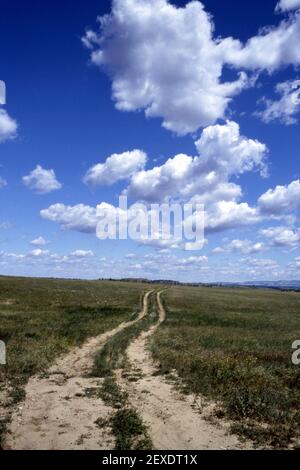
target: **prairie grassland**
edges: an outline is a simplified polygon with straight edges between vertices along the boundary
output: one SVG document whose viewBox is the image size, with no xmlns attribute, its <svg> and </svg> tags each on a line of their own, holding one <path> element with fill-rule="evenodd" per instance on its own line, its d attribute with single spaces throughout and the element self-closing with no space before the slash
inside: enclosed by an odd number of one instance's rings
<svg viewBox="0 0 300 470">
<path fill-rule="evenodd" d="M 13 278 L 0 278 L 0 338 L 7 344 L 7 366 L 0 369 L 0 376 L 2 380 L 6 377 L 22 383 L 28 376 L 45 369 L 55 358 L 59 353 L 66 352 L 69 348 L 81 344 L 87 337 L 97 335 L 113 328 L 122 321 L 128 319 L 139 310 L 140 306 L 142 293 L 146 290 L 144 285 L 136 283 L 127 283 L 92 281 L 53 280 Z"/>
<path fill-rule="evenodd" d="M 161 373 L 168 373 L 175 369 L 183 381 L 187 390 L 201 394 L 218 402 L 217 415 L 229 417 L 233 421 L 232 430 L 240 435 L 252 439 L 256 444 L 282 448 L 292 446 L 296 447 L 300 432 L 300 367 L 292 364 L 291 359 L 292 351 L 291 346 L 294 341 L 300 338 L 300 293 L 245 289 L 176 287 L 169 290 L 164 294 L 164 300 L 168 314 L 165 322 L 159 329 L 152 339 L 151 348 L 155 358 L 161 362 Z"/>
<path fill-rule="evenodd" d="M 59 354 L 67 352 L 70 348 L 79 345 L 88 337 L 98 335 L 117 326 L 121 322 L 129 319 L 138 312 L 140 308 L 142 295 L 146 290 L 147 286 L 137 283 L 40 279 L 0 277 L 0 339 L 6 343 L 7 349 L 7 366 L 0 366 L 0 393 L 9 386 L 11 403 L 16 402 L 24 397 L 23 387 L 31 375 L 42 372 L 47 369 Z M 4 424 L 1 425 L 1 412 L 0 414 L 0 428 L 4 429 Z"/>
</svg>

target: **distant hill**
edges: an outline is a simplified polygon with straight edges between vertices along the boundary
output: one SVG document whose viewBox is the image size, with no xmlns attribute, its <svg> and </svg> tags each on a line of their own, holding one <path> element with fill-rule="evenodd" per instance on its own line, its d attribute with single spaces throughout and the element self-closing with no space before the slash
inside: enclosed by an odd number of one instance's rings
<svg viewBox="0 0 300 470">
<path fill-rule="evenodd" d="M 131 282 L 142 282 L 150 284 L 165 284 L 174 285 L 191 286 L 198 287 L 202 286 L 211 287 L 241 287 L 258 288 L 262 288 L 284 290 L 289 290 L 300 291 L 300 280 L 290 280 L 268 281 L 259 281 L 237 282 L 218 282 L 210 283 L 194 282 L 188 283 L 171 280 L 160 280 L 162 279 L 151 280 L 140 278 L 125 278 L 121 279 L 118 279 L 118 281 Z"/>
<path fill-rule="evenodd" d="M 276 289 L 285 289 L 300 290 L 300 280 L 292 280 L 288 281 L 284 280 L 280 280 L 278 281 L 265 281 L 251 282 L 247 282 L 243 283 L 243 285 L 255 287 L 275 288 Z"/>
</svg>

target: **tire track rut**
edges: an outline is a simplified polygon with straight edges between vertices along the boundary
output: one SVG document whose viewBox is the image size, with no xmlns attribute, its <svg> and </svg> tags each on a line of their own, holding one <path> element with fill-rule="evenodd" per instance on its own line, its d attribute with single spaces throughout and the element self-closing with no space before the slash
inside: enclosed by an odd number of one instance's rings
<svg viewBox="0 0 300 470">
<path fill-rule="evenodd" d="M 143 306 L 138 316 L 135 320 L 122 323 L 114 329 L 96 337 L 92 338 L 79 347 L 75 348 L 64 356 L 59 358 L 44 376 L 34 376 L 30 378 L 25 388 L 26 396 L 25 401 L 20 404 L 13 413 L 4 444 L 4 449 L 29 450 L 75 450 L 113 449 L 114 443 L 108 428 L 100 429 L 95 422 L 99 417 L 106 420 L 114 410 L 108 406 L 97 396 L 87 396 L 87 391 L 97 390 L 102 385 L 103 379 L 88 377 L 92 369 L 94 356 L 112 337 L 128 327 L 138 322 L 147 314 L 150 291 L 143 296 Z"/>
<path fill-rule="evenodd" d="M 166 313 L 161 298 L 162 291 L 157 293 L 156 299 L 159 316 L 157 323 L 131 343 L 127 351 L 127 355 L 132 368 L 139 373 L 141 378 L 134 383 L 129 383 L 123 377 L 120 370 L 118 374 L 118 383 L 121 388 L 126 390 L 129 396 L 129 402 L 138 412 L 148 428 L 148 433 L 156 450 L 179 450 L 230 449 L 244 449 L 250 446 L 240 443 L 237 437 L 229 433 L 224 423 L 216 425 L 209 423 L 200 412 L 193 407 L 196 397 L 192 395 L 187 396 L 180 394 L 162 375 L 157 375 L 158 367 L 154 362 L 146 343 L 166 318 Z"/>
<path fill-rule="evenodd" d="M 135 320 L 122 323 L 112 330 L 91 339 L 57 360 L 44 376 L 35 376 L 30 379 L 25 389 L 26 398 L 13 413 L 4 446 L 5 449 L 28 450 L 112 450 L 115 444 L 109 425 L 99 428 L 95 422 L 99 417 L 103 421 L 109 421 L 115 410 L 106 404 L 96 395 L 88 395 L 86 391 L 99 390 L 104 380 L 88 376 L 93 367 L 94 356 L 115 335 L 143 319 L 148 314 L 148 301 L 152 291 L 144 295 L 142 309 Z M 148 341 L 166 318 L 166 314 L 161 297 L 163 290 L 155 294 L 158 317 L 157 322 L 146 331 L 142 332 L 129 346 L 126 352 L 132 371 L 136 373 L 136 382 L 128 380 L 121 369 L 116 371 L 116 377 L 119 388 L 128 394 L 128 405 L 136 410 L 148 428 L 148 433 L 155 449 L 162 450 L 242 449 L 251 448 L 248 444 L 241 444 L 236 436 L 230 434 L 225 424 L 214 425 L 208 422 L 195 407 L 196 397 L 192 395 L 181 395 L 166 378 L 157 374 L 158 370 L 147 347 Z"/>
</svg>

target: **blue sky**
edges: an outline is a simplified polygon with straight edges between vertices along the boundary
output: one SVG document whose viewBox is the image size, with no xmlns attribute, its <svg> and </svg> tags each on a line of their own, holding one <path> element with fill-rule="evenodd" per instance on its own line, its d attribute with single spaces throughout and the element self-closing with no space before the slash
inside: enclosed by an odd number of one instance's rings
<svg viewBox="0 0 300 470">
<path fill-rule="evenodd" d="M 241 281 L 300 277 L 300 239 L 299 218 L 300 196 L 299 154 L 300 78 L 300 0 L 245 2 L 211 0 L 196 2 L 158 0 L 72 1 L 50 2 L 2 0 L 0 24 L 0 77 L 7 85 L 6 104 L 0 107 L 0 274 L 75 277 L 124 277 L 173 278 L 186 281 Z M 116 207 L 120 195 L 126 189 L 131 201 L 160 202 L 171 200 L 204 202 L 206 213 L 206 246 L 200 251 L 191 251 L 149 243 L 142 246 L 132 241 L 100 241 L 95 235 L 94 212 L 97 205 L 104 202 Z M 108 18 L 100 30 L 98 18 L 106 14 Z M 116 175 L 110 182 L 103 175 Z M 213 181 L 208 184 L 209 173 Z"/>
</svg>

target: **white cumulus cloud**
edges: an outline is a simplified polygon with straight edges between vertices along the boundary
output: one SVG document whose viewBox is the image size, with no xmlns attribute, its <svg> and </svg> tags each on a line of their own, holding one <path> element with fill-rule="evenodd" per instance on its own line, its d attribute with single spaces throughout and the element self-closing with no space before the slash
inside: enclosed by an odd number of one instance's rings
<svg viewBox="0 0 300 470">
<path fill-rule="evenodd" d="M 263 99 L 263 103 L 265 104 L 265 109 L 262 111 L 256 113 L 264 122 L 268 123 L 272 121 L 277 120 L 287 125 L 296 124 L 297 122 L 297 115 L 300 110 L 300 80 L 294 80 L 281 83 L 276 86 L 276 92 L 282 96 L 279 100 L 275 100 Z"/>
<path fill-rule="evenodd" d="M 300 229 L 295 229 L 288 227 L 278 226 L 280 227 L 270 227 L 266 229 L 261 230 L 260 234 L 268 239 L 271 246 L 278 247 L 287 247 L 294 248 L 300 246 Z"/>
<path fill-rule="evenodd" d="M 43 168 L 38 164 L 37 167 L 28 175 L 22 178 L 24 185 L 38 194 L 46 194 L 51 192 L 62 188 L 62 184 L 57 180 L 55 173 L 53 169 L 48 170 Z"/>
<path fill-rule="evenodd" d="M 281 215 L 286 215 L 297 209 L 300 205 L 300 180 L 296 180 L 285 186 L 278 185 L 275 189 L 270 189 L 259 198 L 258 203 L 259 208 L 262 213 L 269 214 L 276 216 Z"/>
<path fill-rule="evenodd" d="M 57 222 L 64 229 L 72 230 L 87 233 L 95 233 L 96 230 L 97 220 L 96 208 L 82 204 L 80 204 L 73 206 L 67 206 L 61 203 L 53 204 L 49 208 L 41 210 L 40 214 L 42 218 L 49 220 L 53 222 Z"/>
<path fill-rule="evenodd" d="M 300 8 L 300 0 L 280 0 L 276 8 L 278 10 L 285 11 L 292 10 Z"/>
<path fill-rule="evenodd" d="M 281 68 L 291 65 L 298 67 L 300 63 L 300 50 L 299 46 L 300 34 L 300 15 L 295 14 L 275 27 L 266 27 L 261 30 L 259 34 L 249 39 L 244 46 L 240 41 L 229 38 L 220 43 L 220 48 L 222 49 L 224 62 L 232 65 L 237 68 L 243 68 L 260 72 L 265 70 L 271 73 Z"/>
<path fill-rule="evenodd" d="M 100 29 L 99 34 L 89 30 L 83 40 L 84 44 L 90 49 L 92 62 L 107 69 L 113 80 L 113 97 L 119 110 L 132 111 L 143 109 L 148 117 L 162 117 L 164 127 L 180 134 L 191 132 L 215 122 L 219 118 L 224 117 L 226 109 L 232 97 L 249 84 L 245 73 L 241 73 L 234 81 L 225 83 L 221 81 L 223 62 L 217 42 L 213 40 L 214 27 L 210 16 L 206 13 L 202 4 L 195 1 L 189 3 L 183 8 L 177 8 L 165 0 L 114 0 L 111 14 L 99 19 Z"/>
<path fill-rule="evenodd" d="M 206 213 L 205 224 L 205 233 L 209 233 L 220 232 L 225 230 L 234 229 L 258 223 L 262 221 L 262 217 L 259 213 L 256 207 L 252 207 L 247 203 L 238 203 L 234 201 L 219 201 L 212 205 Z"/>
<path fill-rule="evenodd" d="M 134 174 L 127 190 L 128 195 L 137 199 L 155 201 L 180 195 L 186 198 L 200 194 L 204 203 L 215 198 L 234 198 L 241 195 L 241 189 L 236 185 L 228 181 L 231 176 L 243 174 L 248 171 L 258 170 L 264 175 L 266 171 L 265 159 L 267 152 L 267 147 L 258 141 L 246 138 L 240 134 L 239 124 L 229 121 L 224 125 L 209 126 L 205 129 L 196 144 L 199 156 L 193 157 L 184 154 L 180 154 L 168 160 L 161 166 L 145 171 L 141 171 Z"/>
<path fill-rule="evenodd" d="M 223 247 L 218 247 L 213 250 L 213 253 L 232 253 L 238 252 L 246 255 L 251 254 L 259 253 L 265 249 L 265 245 L 263 243 L 259 242 L 253 242 L 249 240 L 246 240 L 234 239 Z"/>
<path fill-rule="evenodd" d="M 84 181 L 86 184 L 97 185 L 111 185 L 119 181 L 128 179 L 135 173 L 145 167 L 147 156 L 142 150 L 134 150 L 118 154 L 114 154 L 107 158 L 106 163 L 100 163 L 90 168 L 85 176 Z"/>
<path fill-rule="evenodd" d="M 48 244 L 49 243 L 44 237 L 40 236 L 38 237 L 37 238 L 32 240 L 31 242 L 30 240 L 30 244 L 36 246 L 44 246 Z"/>
<path fill-rule="evenodd" d="M 89 257 L 94 256 L 94 255 L 93 251 L 89 250 L 74 250 L 76 251 L 72 252 L 70 256 L 77 258 L 85 258 Z"/>
<path fill-rule="evenodd" d="M 1 109 L 0 110 L 0 143 L 1 143 L 7 140 L 15 138 L 16 136 L 18 125 L 17 127 L 17 122 L 9 116 L 5 110 Z"/>
<path fill-rule="evenodd" d="M 240 202 L 242 195 L 242 188 L 229 179 L 249 171 L 258 171 L 264 176 L 266 172 L 266 163 L 267 147 L 260 142 L 243 136 L 237 123 L 229 121 L 225 124 L 212 126 L 205 129 L 196 144 L 198 155 L 194 157 L 182 154 L 169 159 L 161 165 L 148 170 L 141 170 L 133 174 L 125 193 L 134 201 L 145 201 L 148 207 L 151 202 L 161 203 L 168 200 L 204 204 L 206 213 L 205 230 L 209 233 L 246 226 L 260 222 L 264 217 L 256 207 L 252 207 L 245 202 Z M 97 208 L 110 212 L 115 218 L 115 208 L 109 204 L 101 203 L 96 208 L 80 204 L 73 206 L 67 206 L 63 204 L 55 204 L 41 211 L 41 217 L 59 223 L 62 228 L 84 232 L 95 233 L 98 219 Z M 154 245 L 167 247 L 171 244 L 155 240 L 150 242 Z M 130 221 L 131 213 L 130 208 L 127 215 Z M 124 178 L 126 174 L 122 171 Z"/>
<path fill-rule="evenodd" d="M 82 41 L 90 50 L 92 62 L 107 71 L 112 79 L 112 93 L 117 109 L 124 111 L 145 110 L 146 117 L 159 117 L 163 119 L 163 126 L 179 134 L 185 134 L 215 123 L 218 118 L 226 118 L 226 111 L 232 98 L 247 87 L 255 84 L 255 76 L 252 72 L 273 71 L 288 65 L 300 66 L 300 15 L 293 14 L 275 27 L 266 27 L 244 44 L 240 41 L 230 37 L 222 38 L 214 36 L 214 22 L 200 1 L 191 1 L 183 7 L 177 7 L 166 0 L 113 0 L 111 13 L 99 18 L 99 31 L 88 30 Z M 229 66 L 236 70 L 236 77 L 230 82 L 222 82 L 222 75 L 224 66 Z M 249 70 L 252 76 L 248 77 L 244 71 Z"/>
<path fill-rule="evenodd" d="M 43 250 L 39 248 L 37 248 L 28 253 L 28 256 L 31 257 L 35 257 L 39 258 L 40 257 L 44 257 L 49 255 L 49 251 L 47 250 Z"/>
</svg>

